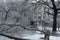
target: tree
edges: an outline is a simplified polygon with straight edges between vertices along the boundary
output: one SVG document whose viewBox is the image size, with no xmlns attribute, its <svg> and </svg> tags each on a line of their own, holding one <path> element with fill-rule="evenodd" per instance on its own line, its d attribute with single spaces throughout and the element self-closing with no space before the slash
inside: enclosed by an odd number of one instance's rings
<svg viewBox="0 0 60 40">
<path fill-rule="evenodd" d="M 4 16 L 4 21 L 6 21 L 10 12 L 15 11 L 17 12 L 17 7 L 19 6 L 15 4 L 17 3 L 10 2 L 12 3 L 8 3 L 7 6 L 2 7 L 0 8 L 4 11 L 0 11 L 1 12 L 5 12 L 5 16 L 4 14 L 5 18 Z"/>
<path fill-rule="evenodd" d="M 49 14 L 53 16 L 53 26 L 52 31 L 56 31 L 57 25 L 57 16 L 59 12 L 60 8 L 58 8 L 60 1 L 58 0 L 57 1 L 53 0 L 37 0 L 39 1 L 36 0 L 36 3 L 40 3 L 39 6 L 41 4 L 47 6 L 48 6 L 48 8 L 53 10 L 53 14 L 49 12 L 46 12 Z"/>
</svg>

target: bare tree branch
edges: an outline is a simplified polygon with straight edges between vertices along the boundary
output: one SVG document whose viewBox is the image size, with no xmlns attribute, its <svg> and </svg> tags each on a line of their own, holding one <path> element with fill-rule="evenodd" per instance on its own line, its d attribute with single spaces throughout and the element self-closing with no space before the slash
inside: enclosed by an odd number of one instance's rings
<svg viewBox="0 0 60 40">
<path fill-rule="evenodd" d="M 55 6 L 59 6 L 60 5 L 60 1 L 58 0 L 58 4 Z"/>
<path fill-rule="evenodd" d="M 6 12 L 5 19 L 6 21 L 9 11 L 11 10 L 7 10 L 4 8 L 2 9 Z"/>
<path fill-rule="evenodd" d="M 11 11 L 17 11 L 17 9 L 14 9 L 14 10 L 11 8 L 6 10 L 5 8 L 1 8 L 6 12 L 5 19 L 6 21 L 7 19 L 8 13 Z"/>
<path fill-rule="evenodd" d="M 49 14 L 50 15 L 54 15 L 50 13 L 51 12 L 45 12 Z"/>
<path fill-rule="evenodd" d="M 18 40 L 27 40 L 29 39 L 25 39 L 18 37 L 20 38 L 16 37 L 6 34 L 3 33 L 1 34 L 0 35 L 7 37 L 11 39 Z"/>
<path fill-rule="evenodd" d="M 19 26 L 27 30 L 39 31 L 42 31 L 37 29 L 26 27 L 29 25 L 23 25 L 25 26 L 18 24 L 0 24 L 1 25 L 13 26 Z M 11 27 L 5 30 L 3 30 L 4 33 L 6 30 L 13 28 Z M 1 32 L 2 32 L 2 31 L 1 31 Z"/>
<path fill-rule="evenodd" d="M 48 2 L 43 1 L 39 3 L 42 4 L 46 5 L 50 8 L 52 9 L 54 8 L 50 6 Z"/>
<path fill-rule="evenodd" d="M 58 13 L 60 13 L 59 11 Z"/>
<path fill-rule="evenodd" d="M 60 10 L 60 8 L 56 9 L 59 10 Z"/>
<path fill-rule="evenodd" d="M 53 7 L 53 8 L 56 12 L 57 10 L 54 0 L 51 0 Z"/>
</svg>

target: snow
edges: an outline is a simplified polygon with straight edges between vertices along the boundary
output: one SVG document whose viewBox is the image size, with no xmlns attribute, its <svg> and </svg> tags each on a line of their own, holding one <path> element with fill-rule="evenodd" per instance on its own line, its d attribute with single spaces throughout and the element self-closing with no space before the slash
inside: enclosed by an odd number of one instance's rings
<svg viewBox="0 0 60 40">
<path fill-rule="evenodd" d="M 0 35 L 0 40 L 13 40 L 15 39 L 11 39 L 7 37 L 3 36 Z"/>
<path fill-rule="evenodd" d="M 50 40 L 60 40 L 60 37 L 52 36 L 50 36 Z"/>
<path fill-rule="evenodd" d="M 39 34 L 37 33 L 33 35 L 27 35 L 21 38 L 25 39 L 36 40 L 44 40 L 39 38 L 43 38 L 44 36 L 44 34 Z M 60 40 L 60 37 L 56 36 L 50 36 L 50 40 Z M 13 40 L 15 39 L 10 39 L 6 37 L 2 36 L 0 36 L 0 40 Z M 58 33 L 60 33 L 59 31 Z"/>
<path fill-rule="evenodd" d="M 38 31 L 35 31 L 37 32 L 32 35 L 29 35 L 29 33 L 25 35 L 22 36 L 24 37 L 20 37 L 24 39 L 36 40 L 45 40 L 40 38 L 44 38 L 44 34 L 40 34 L 42 33 Z M 49 39 L 52 40 L 60 40 L 60 36 L 53 36 L 51 34 Z M 0 36 L 0 40 L 13 40 L 15 39 L 11 39 L 9 38 L 4 36 Z M 38 29 L 42 30 L 42 26 L 38 26 Z M 47 27 L 45 28 L 49 29 L 51 32 L 51 28 Z M 60 34 L 60 31 L 55 32 L 59 34 Z M 17 37 L 17 36 L 16 35 L 16 37 Z"/>
<path fill-rule="evenodd" d="M 45 36 L 41 34 L 34 34 L 36 35 L 33 35 L 29 36 L 31 35 L 24 37 L 23 38 L 34 40 L 40 40 L 38 39 L 43 38 Z M 60 40 L 60 37 L 52 36 L 50 36 L 50 40 Z M 41 40 L 42 40 L 43 39 L 41 39 Z"/>
<path fill-rule="evenodd" d="M 36 34 L 32 35 L 29 35 L 22 38 L 33 40 L 39 40 L 39 39 L 44 37 L 44 35 L 42 34 Z M 60 40 L 60 37 L 54 36 L 50 36 L 50 40 Z M 41 40 L 43 40 L 42 38 Z"/>
<path fill-rule="evenodd" d="M 45 36 L 40 34 L 39 34 L 35 34 L 33 35 L 29 35 L 22 38 L 31 39 L 35 39 L 33 40 L 37 39 L 41 39 L 40 38 Z"/>
</svg>

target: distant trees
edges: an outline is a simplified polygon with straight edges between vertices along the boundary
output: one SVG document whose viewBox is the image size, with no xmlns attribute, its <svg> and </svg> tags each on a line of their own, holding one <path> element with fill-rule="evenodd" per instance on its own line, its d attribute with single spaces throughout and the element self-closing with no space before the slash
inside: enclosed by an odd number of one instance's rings
<svg viewBox="0 0 60 40">
<path fill-rule="evenodd" d="M 19 23 L 18 22 L 22 24 L 23 22 L 26 23 L 27 21 L 26 20 L 29 20 L 29 18 L 31 18 L 29 14 L 30 14 L 30 9 L 29 9 L 30 8 L 28 4 L 28 2 L 29 0 L 23 0 L 22 2 L 17 2 L 15 3 L 15 2 L 9 2 L 9 3 L 6 3 L 6 5 L 3 4 L 4 5 L 4 7 L 1 7 L 2 10 L 4 11 L 0 11 L 0 12 L 4 12 L 5 15 L 4 15 L 3 21 L 7 22 L 8 21 L 10 22 L 13 19 L 16 20 L 15 22 Z M 14 16 L 16 16 L 14 17 Z M 9 20 L 9 19 L 11 19 Z M 16 13 L 15 12 L 16 12 Z M 15 14 L 14 14 L 15 13 Z M 32 14 L 32 13 L 31 13 Z M 16 15 L 17 14 L 17 15 Z M 19 21 L 20 21 L 20 22 Z M 29 21 L 28 22 L 29 22 Z"/>
<path fill-rule="evenodd" d="M 58 13 L 60 13 L 60 7 L 59 7 L 60 4 L 59 3 L 60 3 L 60 1 L 58 0 L 56 2 L 55 0 L 35 0 L 36 1 L 35 4 L 33 2 L 32 5 L 28 5 L 28 2 L 29 0 L 24 0 L 22 3 L 20 3 L 21 4 L 15 5 L 16 3 L 12 3 L 12 5 L 10 5 L 11 7 L 10 7 L 6 9 L 5 7 L 4 8 L 2 8 L 3 10 L 6 14 L 5 14 L 5 17 L 4 20 L 7 20 L 7 18 L 10 11 L 15 11 L 17 12 L 24 15 L 24 16 L 26 16 L 28 12 L 28 11 L 30 11 L 30 10 L 27 10 L 30 9 L 31 7 L 34 9 L 34 11 L 38 10 L 36 8 L 40 7 L 40 5 L 43 5 L 45 8 L 48 8 L 48 10 L 52 10 L 52 13 L 50 11 L 46 11 L 46 13 L 48 13 L 48 15 L 52 15 L 53 16 L 53 28 L 52 31 L 56 31 L 56 28 L 57 28 L 57 15 L 58 15 Z M 19 18 L 17 18 L 17 21 L 19 20 Z M 35 7 L 35 10 L 34 7 Z M 33 10 L 31 11 L 32 12 Z M 27 5 L 28 5 L 28 6 Z M 36 6 L 36 7 L 35 6 Z M 30 12 L 29 12 L 30 13 Z M 35 13 L 35 12 L 34 12 Z M 32 14 L 32 13 L 31 13 Z M 31 18 L 31 17 L 30 18 Z"/>
<path fill-rule="evenodd" d="M 3 16 L 5 16 L 4 20 L 6 21 L 8 17 L 9 12 L 12 11 L 17 11 L 17 10 L 13 5 L 12 7 L 12 3 L 9 8 L 7 5 L 3 7 L 1 7 L 2 11 L 0 11 L 1 12 L 5 12 L 5 15 Z M 4 4 L 0 5 L 1 6 Z"/>
</svg>

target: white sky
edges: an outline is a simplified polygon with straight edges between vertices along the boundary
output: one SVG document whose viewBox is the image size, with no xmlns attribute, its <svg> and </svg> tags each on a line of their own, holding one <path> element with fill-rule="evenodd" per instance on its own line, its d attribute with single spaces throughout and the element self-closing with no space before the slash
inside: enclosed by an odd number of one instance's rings
<svg viewBox="0 0 60 40">
<path fill-rule="evenodd" d="M 22 0 L 0 0 L 0 2 L 11 2 L 14 1 L 12 2 L 17 1 L 24 1 Z M 59 0 L 54 0 L 57 1 Z"/>
<path fill-rule="evenodd" d="M 24 1 L 22 0 L 2 0 L 6 2 L 9 1 Z"/>
</svg>

